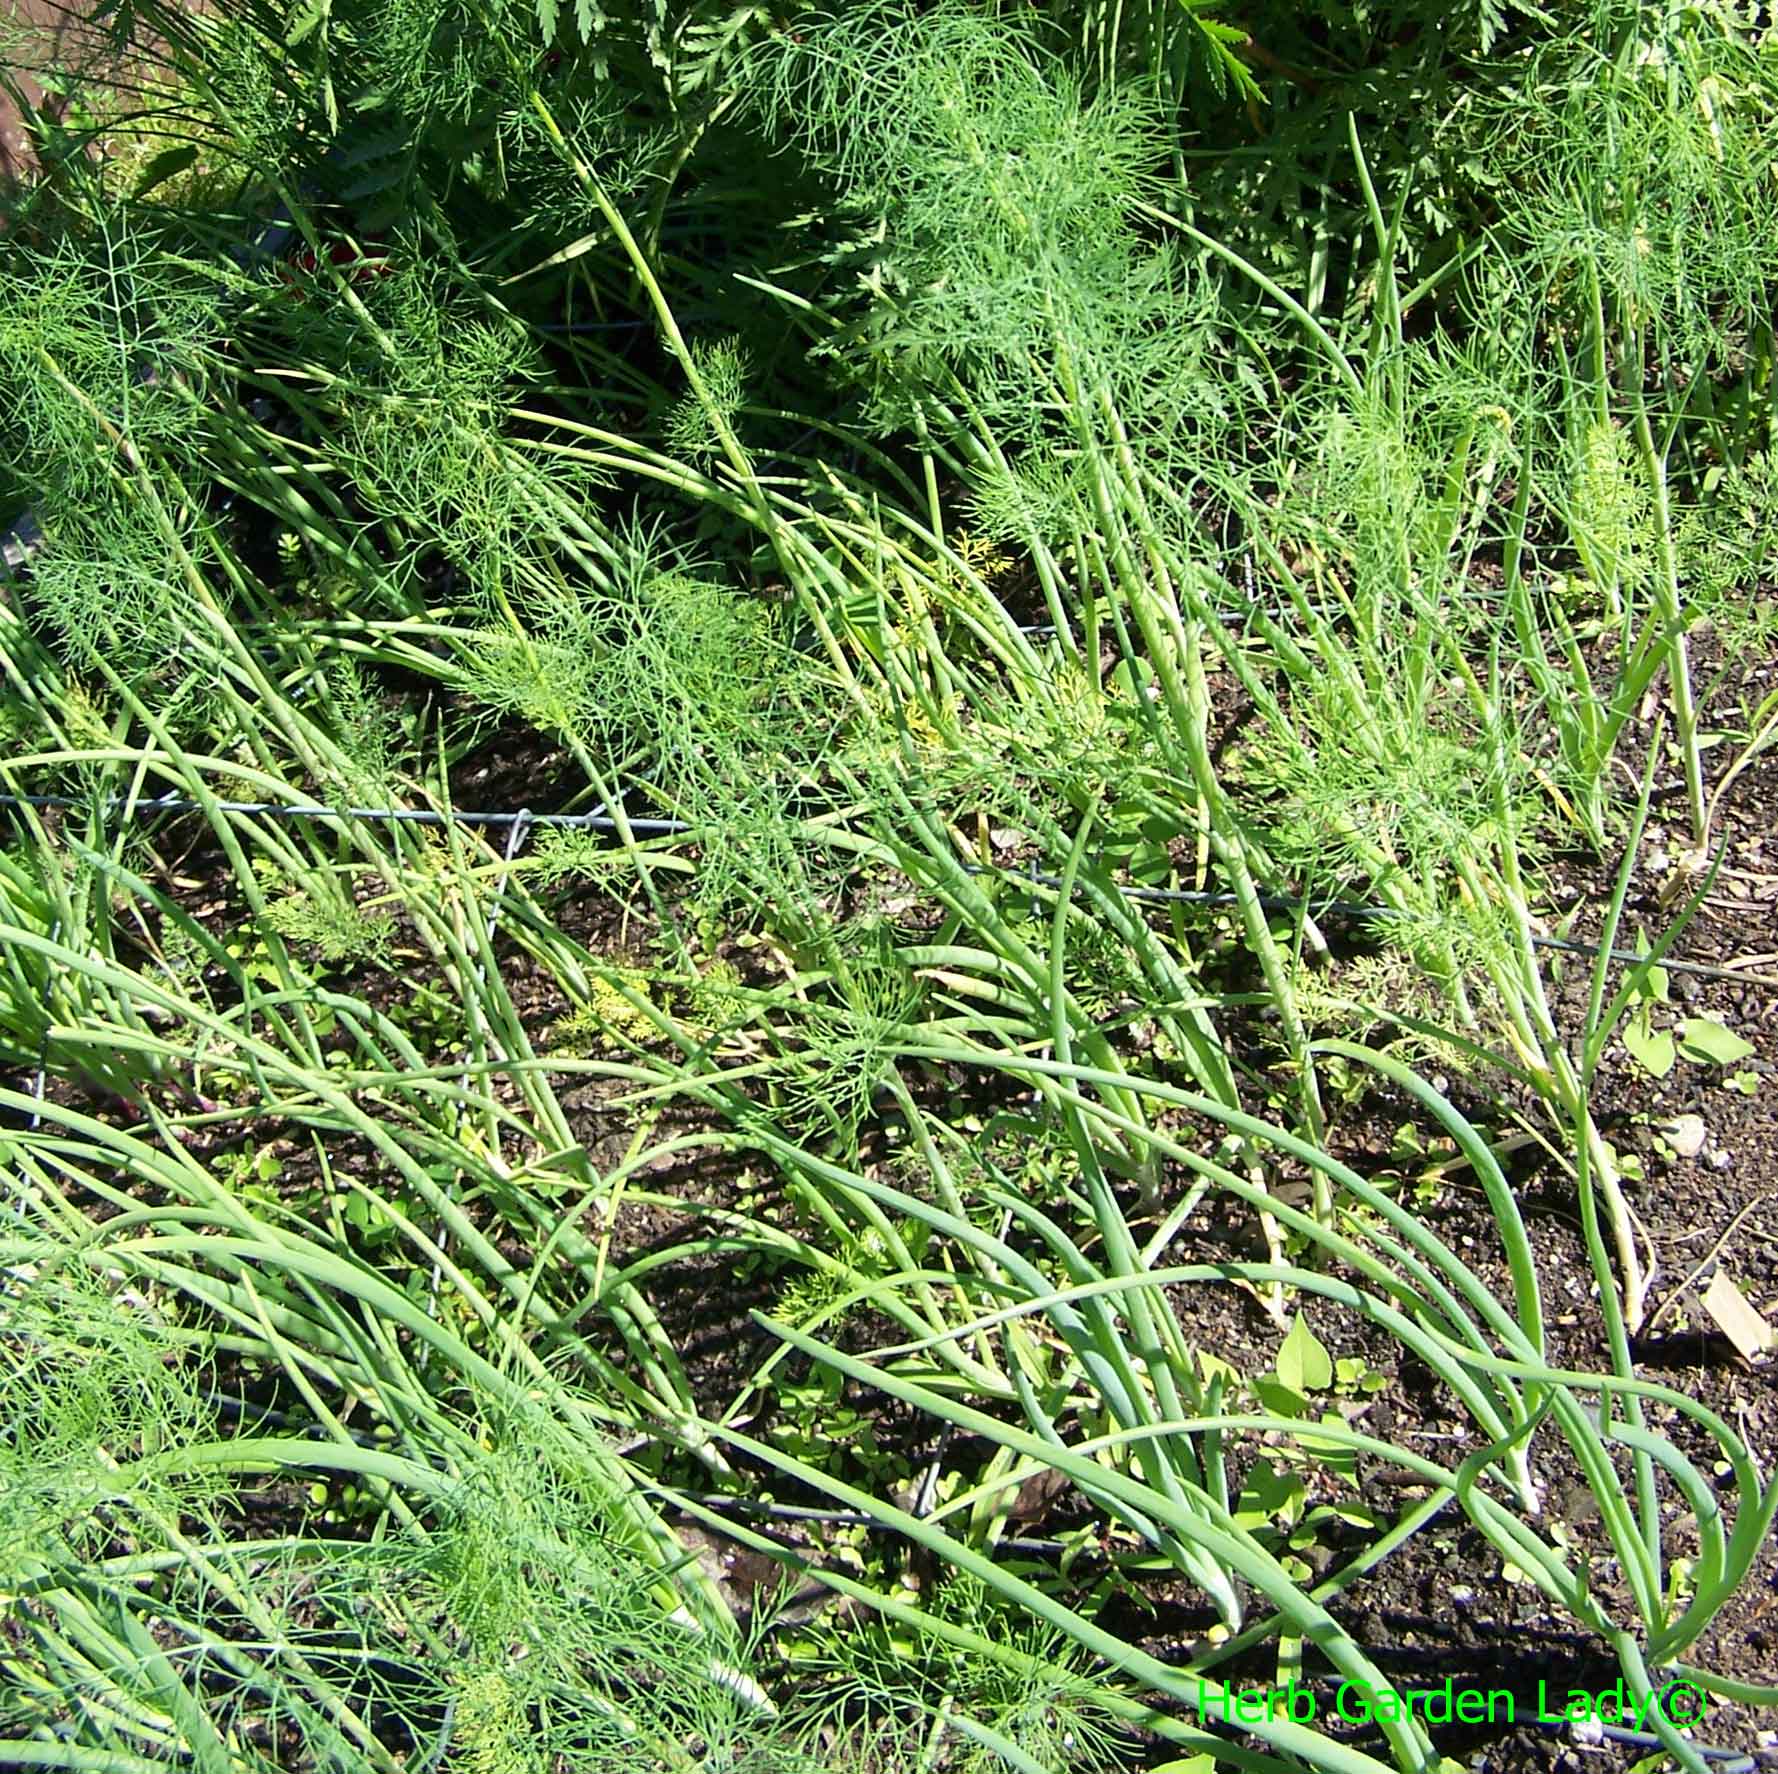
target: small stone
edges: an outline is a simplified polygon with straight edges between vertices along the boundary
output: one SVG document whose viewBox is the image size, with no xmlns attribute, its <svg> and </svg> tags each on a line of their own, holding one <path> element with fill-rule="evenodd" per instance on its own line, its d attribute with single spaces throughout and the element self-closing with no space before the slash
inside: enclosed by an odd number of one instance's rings
<svg viewBox="0 0 1778 1774">
<path fill-rule="evenodd" d="M 1705 1145 L 1708 1131 L 1702 1118 L 1694 1114 L 1681 1114 L 1661 1125 L 1660 1132 L 1667 1144 L 1681 1157 L 1690 1159 L 1697 1156 Z"/>
</svg>

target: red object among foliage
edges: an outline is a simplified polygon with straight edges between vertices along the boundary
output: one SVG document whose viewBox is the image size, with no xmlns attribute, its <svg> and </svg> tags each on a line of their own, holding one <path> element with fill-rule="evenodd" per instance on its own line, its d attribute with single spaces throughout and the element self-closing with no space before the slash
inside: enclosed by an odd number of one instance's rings
<svg viewBox="0 0 1778 1774">
<path fill-rule="evenodd" d="M 338 239 L 326 245 L 326 262 L 343 271 L 353 285 L 361 285 L 386 275 L 392 267 L 387 256 L 372 256 L 355 243 Z M 279 266 L 279 273 L 285 282 L 295 285 L 300 279 L 312 279 L 321 272 L 323 261 L 313 248 L 305 244 Z M 373 236 L 370 244 L 381 245 L 381 238 Z"/>
</svg>

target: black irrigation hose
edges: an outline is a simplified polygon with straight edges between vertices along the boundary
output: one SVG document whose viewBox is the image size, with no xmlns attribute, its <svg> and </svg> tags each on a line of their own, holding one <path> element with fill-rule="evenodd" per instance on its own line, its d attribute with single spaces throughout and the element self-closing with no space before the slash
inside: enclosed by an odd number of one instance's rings
<svg viewBox="0 0 1778 1774">
<path fill-rule="evenodd" d="M 221 812 L 280 817 L 513 827 L 521 824 L 570 829 L 620 830 L 620 822 L 608 814 L 533 813 L 527 810 L 492 811 L 333 807 L 325 805 L 219 801 L 213 805 Z M 1266 911 L 1292 915 L 1300 913 L 1317 920 L 1383 921 L 1403 915 L 1392 907 L 1335 900 L 1316 902 L 1300 897 L 1260 895 L 1257 902 Z M 1148 888 L 1116 885 L 1113 890 L 1128 901 L 1229 908 L 1239 905 L 1238 896 L 1226 891 Z M 1724 966 L 1664 957 L 1656 964 L 1665 970 L 1748 985 L 1773 986 L 1770 978 Z M 55 794 L 0 794 L 0 807 L 79 808 L 91 805 L 90 798 Z M 130 802 L 136 813 L 182 813 L 206 811 L 203 803 L 169 795 Z M 621 823 L 643 835 L 682 835 L 697 829 L 683 820 L 636 817 Z M 1060 887 L 1062 878 L 1032 869 L 1016 871 L 965 864 L 970 873 L 1020 879 L 1036 885 Z M 1598 958 L 1601 946 L 1578 940 L 1532 935 L 1533 945 L 1552 951 Z M 1644 965 L 1650 957 L 1613 947 L 1607 958 L 1624 965 Z"/>
<path fill-rule="evenodd" d="M 1773 1750 L 1764 1748 L 1752 1752 L 1731 1748 L 1687 1743 L 1699 1757 L 1722 1763 L 1719 1774 L 1752 1774 L 1762 1766 L 1778 1765 L 1778 1757 Z M 1594 1727 L 1605 1740 L 1632 1747 L 1659 1750 L 1665 1747 L 1662 1740 L 1654 1734 L 1601 1723 Z M 1584 1741 L 1592 1732 L 1586 1727 L 1564 1719 L 1541 1718 L 1531 1721 L 1553 1729 L 1567 1725 L 1576 1741 Z"/>
<path fill-rule="evenodd" d="M 1336 900 L 1313 902 L 1302 897 L 1259 895 L 1256 901 L 1264 911 L 1286 914 L 1302 914 L 1314 920 L 1385 921 L 1405 915 L 1395 907 Z M 1228 891 L 1146 888 L 1115 885 L 1113 890 L 1127 900 L 1140 903 L 1172 903 L 1231 909 L 1241 903 L 1238 896 Z M 1662 957 L 1655 965 L 1664 970 L 1748 984 L 1771 986 L 1775 983 L 1767 977 L 1720 965 Z M 1597 958 L 1602 952 L 1600 945 L 1572 939 L 1532 935 L 1532 945 L 1553 951 Z M 1030 869 L 1018 871 L 965 864 L 971 874 L 999 875 L 1051 887 L 1063 886 L 1062 878 Z M 1612 948 L 1608 958 L 1624 964 L 1639 965 L 1649 962 L 1648 955 Z"/>
<path fill-rule="evenodd" d="M 584 814 L 419 809 L 334 807 L 319 804 L 219 801 L 213 804 L 221 812 L 284 818 L 352 819 L 370 822 L 484 826 L 544 826 L 569 829 L 630 830 L 650 835 L 686 833 L 696 829 L 685 821 L 642 817 L 621 821 L 604 812 Z M 50 794 L 0 794 L 0 807 L 27 807 L 73 809 L 92 805 L 90 797 Z M 128 805 L 136 813 L 185 813 L 206 811 L 205 803 L 168 794 L 161 797 L 135 800 Z M 114 798 L 107 806 L 113 812 L 124 803 Z"/>
</svg>

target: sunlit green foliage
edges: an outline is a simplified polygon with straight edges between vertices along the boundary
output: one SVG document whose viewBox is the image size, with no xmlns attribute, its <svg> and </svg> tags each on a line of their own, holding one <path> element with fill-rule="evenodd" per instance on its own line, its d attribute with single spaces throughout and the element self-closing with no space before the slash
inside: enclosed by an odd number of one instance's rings
<svg viewBox="0 0 1778 1774">
<path fill-rule="evenodd" d="M 136 0 L 100 20 L 159 63 L 141 89 L 18 97 L 44 168 L 9 204 L 0 293 L 0 490 L 22 510 L 0 606 L 0 1364 L 17 1411 L 0 1437 L 0 1544 L 14 1616 L 0 1649 L 0 1759 L 78 1771 L 336 1774 L 1053 1774 L 1183 1765 L 1225 1748 L 1201 1691 L 1241 1670 L 1381 1681 L 1363 1615 L 1324 1603 L 1444 1514 L 1645 1697 L 1677 1677 L 1768 1702 L 1685 1663 L 1758 1570 L 1778 1500 L 1742 1430 L 1646 1376 L 1636 1335 L 1672 1306 L 1657 1190 L 1597 1106 L 1623 1040 L 1675 1049 L 1660 962 L 1717 876 L 1725 799 L 1778 735 L 1772 701 L 1735 675 L 1771 649 L 1773 178 L 1778 132 L 1771 43 L 1730 8 L 1083 0 L 643 7 L 532 0 Z M 1242 1739 L 1253 1773 L 1429 1774 L 1445 1744 L 1417 1717 L 1356 1743 L 1273 1717 Z M 1585 1257 L 1553 1332 L 1547 1259 L 1502 1160 L 1530 1132 Z M 1133 1623 L 1160 1596 L 1195 1623 L 1157 1656 Z M 1404 1370 L 1438 1432 L 1364 1406 Z M 1577 908 L 1545 876 L 1581 850 L 1608 886 Z M 1581 1479 L 1598 1509 L 1580 1533 L 1548 1495 Z M 1696 1745 L 1663 1728 L 1661 1753 L 1708 1774 Z"/>
</svg>

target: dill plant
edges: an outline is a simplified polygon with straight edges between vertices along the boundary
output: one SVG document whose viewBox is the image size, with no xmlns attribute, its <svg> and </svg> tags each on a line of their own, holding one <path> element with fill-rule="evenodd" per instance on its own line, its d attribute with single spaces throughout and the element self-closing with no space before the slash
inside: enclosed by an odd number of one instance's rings
<svg viewBox="0 0 1778 1774">
<path fill-rule="evenodd" d="M 1509 180 L 1499 232 L 1517 250 L 1493 268 L 1509 299 L 1516 285 L 1544 309 L 1546 331 L 1562 354 L 1571 391 L 1562 418 L 1579 461 L 1577 545 L 1608 602 L 1634 588 L 1613 583 L 1627 566 L 1644 577 L 1647 589 L 1612 612 L 1622 633 L 1603 737 L 1608 744 L 1659 666 L 1667 670 L 1699 869 L 1706 839 L 1704 789 L 1686 637 L 1694 619 L 1682 574 L 1675 486 L 1675 446 L 1697 429 L 1735 458 L 1747 445 L 1709 421 L 1719 383 L 1751 374 L 1745 355 L 1765 316 L 1778 268 L 1763 205 L 1754 197 L 1774 152 L 1773 89 L 1768 64 L 1731 29 L 1686 29 L 1679 15 L 1609 7 L 1598 43 L 1560 43 L 1545 50 L 1531 66 L 1527 104 L 1499 111 L 1489 152 Z M 1625 549 L 1639 532 L 1647 547 Z"/>
<path fill-rule="evenodd" d="M 28 596 L 40 616 L 81 664 L 102 656 L 127 669 L 139 669 L 176 651 L 187 626 L 184 586 L 169 553 L 202 548 L 180 476 L 192 466 L 193 416 L 221 330 L 224 280 L 207 279 L 116 218 L 103 217 L 85 237 L 67 231 L 49 245 L 21 249 L 0 279 L 0 428 L 23 472 L 45 543 L 33 562 Z"/>
<path fill-rule="evenodd" d="M 557 98 L 554 115 L 562 141 L 580 163 L 598 169 L 601 183 L 630 209 L 645 202 L 663 203 L 670 187 L 664 170 L 672 164 L 676 141 L 670 128 L 652 125 L 619 97 L 614 83 L 599 82 L 588 92 L 574 91 Z M 575 230 L 597 230 L 602 219 L 598 206 L 558 151 L 556 139 L 532 107 L 521 104 L 503 109 L 496 126 L 498 151 L 491 165 L 498 170 L 497 196 L 520 209 L 526 225 L 516 237 L 524 240 L 531 231 L 550 239 Z M 632 86 L 658 77 L 660 69 L 632 67 Z"/>
<path fill-rule="evenodd" d="M 679 1774 L 714 1765 L 774 1774 L 803 1774 L 808 1766 L 792 1730 L 752 1673 L 753 1647 L 744 1640 L 720 1646 L 662 1609 L 657 1574 L 627 1555 L 613 1529 L 603 1484 L 555 1427 L 523 1411 L 483 1434 L 492 1447 L 475 1455 L 439 1504 L 427 1533 L 391 1542 L 357 1560 L 364 1592 L 419 1630 L 421 1655 L 390 1641 L 383 1655 L 399 1657 L 417 1686 L 406 1700 L 412 1714 L 450 1717 L 454 1758 L 487 1774 L 556 1768 L 599 1774 L 644 1767 Z"/>
<path fill-rule="evenodd" d="M 1500 235 L 1519 250 L 1494 264 L 1503 273 L 1522 266 L 1533 286 L 1584 311 L 1596 279 L 1608 315 L 1622 324 L 1625 349 L 1641 344 L 1689 372 L 1726 363 L 1758 318 L 1775 264 L 1758 190 L 1774 148 L 1770 76 L 1756 49 L 1725 23 L 1696 29 L 1679 13 L 1610 4 L 1589 36 L 1563 39 L 1541 48 L 1528 69 L 1520 103 L 1500 99 L 1477 129 L 1505 194 Z"/>
<path fill-rule="evenodd" d="M 174 443 L 188 428 L 190 405 L 180 394 L 181 383 L 201 392 L 221 323 L 217 283 L 171 257 L 122 218 L 100 217 L 86 235 L 65 231 L 48 244 L 25 247 L 0 274 L 5 310 L 0 325 L 0 360 L 6 371 L 0 416 L 15 439 L 32 439 L 29 465 L 38 495 L 90 493 L 110 479 L 106 459 L 94 434 L 101 420 L 138 447 Z"/>
<path fill-rule="evenodd" d="M 1234 381 L 1203 376 L 1215 284 L 1173 241 L 1147 239 L 1136 227 L 1164 147 L 1150 94 L 1115 86 L 1084 100 L 1078 77 L 1015 27 L 948 5 L 914 15 L 892 6 L 849 12 L 791 51 L 775 47 L 765 83 L 767 113 L 835 177 L 884 233 L 883 251 L 863 276 L 864 310 L 843 333 L 863 345 L 881 418 L 933 433 L 971 481 L 1018 478 L 1016 493 L 994 492 L 976 515 L 1036 506 L 1062 534 L 1065 560 L 1027 533 L 1065 646 L 1082 648 L 1062 587 L 1074 587 L 1088 656 L 1096 672 L 1102 632 L 1114 637 L 1135 689 L 1156 691 L 1156 733 L 1204 809 L 1211 847 L 1237 894 L 1240 920 L 1275 998 L 1306 1121 L 1318 1127 L 1323 1113 L 1286 966 L 1256 897 L 1251 847 L 1216 770 L 1210 744 L 1204 629 L 1213 622 L 1186 529 L 1168 503 L 1178 469 L 1235 422 Z"/>
<path fill-rule="evenodd" d="M 348 788 L 358 804 L 374 805 L 393 792 L 408 747 L 395 705 L 379 691 L 360 666 L 348 659 L 334 662 L 325 673 L 325 697 L 346 766 Z"/>
<path fill-rule="evenodd" d="M 539 509 L 540 488 L 570 500 L 598 484 L 587 468 L 558 459 L 530 462 L 507 432 L 506 416 L 516 388 L 537 375 L 537 346 L 516 323 L 488 315 L 454 288 L 449 270 L 433 259 L 424 240 L 412 234 L 395 242 L 389 265 L 366 293 L 365 309 L 377 332 L 352 329 L 333 347 L 346 353 L 339 377 L 340 425 L 331 446 L 370 511 L 403 527 L 407 537 L 394 563 L 399 577 L 410 582 L 434 550 L 462 571 L 491 610 L 524 595 L 535 565 L 550 554 L 556 531 Z"/>
<path fill-rule="evenodd" d="M 487 630 L 474 634 L 462 671 L 462 684 L 475 701 L 499 714 L 514 717 L 543 732 L 589 734 L 595 726 L 598 650 L 584 612 L 569 606 L 537 620 L 527 632 Z M 574 839 L 553 837 L 551 854 L 567 857 Z"/>
<path fill-rule="evenodd" d="M 1336 390 L 1332 473 L 1279 474 L 1281 524 L 1251 491 L 1241 496 L 1255 549 L 1286 594 L 1282 615 L 1260 629 L 1278 652 L 1285 682 L 1241 761 L 1251 787 L 1283 789 L 1282 805 L 1267 812 L 1279 854 L 1294 857 L 1312 892 L 1317 872 L 1375 895 L 1385 913 L 1378 933 L 1396 938 L 1449 1000 L 1455 1025 L 1431 1038 L 1474 1044 L 1528 1084 L 1578 1146 L 1577 1184 L 1602 1191 L 1618 1264 L 1624 1320 L 1635 1330 L 1650 1283 L 1641 1231 L 1622 1188 L 1618 1165 L 1592 1114 L 1584 1052 L 1594 1032 L 1566 1030 L 1556 1016 L 1534 934 L 1535 857 L 1553 807 L 1572 809 L 1560 777 L 1572 770 L 1586 788 L 1588 766 L 1610 755 L 1568 746 L 1556 771 L 1528 756 L 1521 707 L 1527 682 L 1543 697 L 1553 689 L 1536 656 L 1515 659 L 1501 643 L 1525 635 L 1523 601 L 1509 588 L 1498 616 L 1479 605 L 1471 574 L 1516 429 L 1522 461 L 1532 420 L 1522 358 L 1502 353 L 1500 379 L 1476 381 L 1464 356 L 1403 347 L 1399 338 L 1358 393 Z M 1294 531 L 1310 543 L 1307 565 L 1294 570 L 1283 551 Z M 1524 500 L 1519 501 L 1515 543 L 1523 544 Z M 1299 570 L 1328 607 L 1307 595 Z"/>
<path fill-rule="evenodd" d="M 859 252 L 856 272 L 864 309 L 842 334 L 840 346 L 870 382 L 882 420 L 898 425 L 925 402 L 929 419 L 954 411 L 1005 438 L 1071 450 L 1077 403 L 1105 396 L 1121 411 L 1170 423 L 1214 409 L 1221 391 L 1200 369 L 1210 327 L 1207 300 L 1180 257 L 1137 238 L 1131 206 L 1152 194 L 1163 138 L 1153 101 L 1135 87 L 1112 86 L 1086 100 L 1077 75 L 1013 27 L 955 5 L 915 13 L 893 3 L 856 7 L 809 31 L 798 48 L 764 45 L 753 57 L 760 104 L 769 122 L 839 186 L 862 231 L 881 232 L 881 244 Z"/>
<path fill-rule="evenodd" d="M 920 988 L 896 950 L 892 932 L 881 924 L 855 921 L 834 932 L 838 963 L 834 981 L 836 1000 L 831 1009 L 806 1014 L 798 1031 L 803 1046 L 783 1062 L 782 1124 L 806 1135 L 828 1131 L 847 1155 L 856 1153 L 859 1130 L 900 1048 L 912 1034 L 921 999 Z"/>
<path fill-rule="evenodd" d="M 100 1554 L 119 1534 L 156 1532 L 142 1505 L 163 1515 L 203 1517 L 223 1504 L 233 1487 L 220 1474 L 179 1470 L 177 1450 L 210 1434 L 212 1422 L 201 1401 L 203 1356 L 151 1300 L 108 1279 L 90 1260 L 63 1253 L 45 1239 L 8 1249 L 5 1288 L 6 1335 L 0 1349 L 5 1365 L 10 1427 L 0 1445 L 0 1555 L 15 1581 L 23 1566 L 47 1559 L 65 1562 Z M 119 1467 L 146 1461 L 137 1480 L 119 1480 Z"/>
<path fill-rule="evenodd" d="M 1012 1655 L 989 1660 L 932 1632 L 876 1622 L 846 1632 L 820 1631 L 805 1666 L 815 1691 L 800 1709 L 826 1721 L 826 1732 L 847 1744 L 858 1766 L 941 1766 L 961 1774 L 997 1774 L 1010 1765 L 1000 1746 L 971 1732 L 970 1725 L 984 1725 L 1021 1759 L 1012 1765 L 1071 1770 L 1071 1774 L 1105 1774 L 1131 1765 L 1129 1739 L 1097 1701 L 1097 1679 L 1090 1660 L 1046 1626 L 1003 1606 L 977 1577 L 959 1571 L 943 1577 L 929 1611 L 936 1622 L 956 1625 L 1006 1648 Z"/>
<path fill-rule="evenodd" d="M 807 932 L 825 927 L 822 892 L 814 873 L 819 852 L 798 834 L 819 781 L 814 762 L 824 733 L 836 720 L 815 705 L 808 660 L 793 653 L 776 609 L 646 536 L 632 533 L 610 589 L 560 600 L 540 611 L 535 638 L 486 636 L 465 680 L 477 697 L 575 737 L 613 773 L 633 776 L 657 803 L 695 824 L 700 850 L 696 893 L 708 921 L 739 905 L 762 905 Z"/>
<path fill-rule="evenodd" d="M 1239 772 L 1248 794 L 1283 797 L 1259 808 L 1267 855 L 1306 892 L 1324 886 L 1382 897 L 1393 916 L 1387 928 L 1409 941 L 1449 985 L 1462 986 L 1449 943 L 1474 951 L 1474 935 L 1459 937 L 1473 903 L 1448 865 L 1456 853 L 1491 871 L 1504 843 L 1524 846 L 1546 821 L 1536 777 L 1511 713 L 1509 664 L 1496 667 L 1500 610 L 1472 573 L 1515 430 L 1529 423 L 1510 357 L 1481 375 L 1467 354 L 1410 346 L 1377 362 L 1361 399 L 1314 382 L 1270 446 L 1277 453 L 1247 485 L 1223 481 L 1271 586 L 1284 579 L 1280 608 L 1259 630 L 1281 656 L 1276 693 L 1236 742 Z M 1324 440 L 1317 460 L 1299 464 L 1291 440 L 1312 431 Z M 1286 553 L 1300 556 L 1306 592 L 1285 564 Z"/>
<path fill-rule="evenodd" d="M 364 90 L 357 101 L 363 110 L 385 105 L 421 127 L 436 119 L 461 125 L 486 104 L 488 87 L 505 87 L 511 70 L 507 41 L 517 32 L 527 35 L 524 11 L 506 0 L 390 0 L 373 11 L 360 53 Z"/>
<path fill-rule="evenodd" d="M 393 914 L 370 914 L 357 904 L 350 892 L 331 875 L 318 873 L 267 907 L 266 926 L 288 941 L 309 947 L 323 963 L 334 965 L 362 961 L 388 967 L 388 949 L 395 922 Z"/>
<path fill-rule="evenodd" d="M 191 84 L 197 105 L 185 111 L 192 122 L 229 147 L 255 187 L 289 161 L 307 107 L 296 76 L 298 64 L 251 8 L 181 17 L 170 8 L 149 6 L 161 39 L 175 48 L 175 71 Z"/>
<path fill-rule="evenodd" d="M 701 461 L 712 461 L 722 452 L 718 426 L 724 423 L 732 429 L 745 395 L 748 367 L 745 351 L 739 341 L 731 337 L 704 343 L 692 343 L 692 355 L 707 392 L 703 401 L 690 394 L 681 396 L 668 411 L 665 431 L 670 446 L 679 454 Z"/>
</svg>

